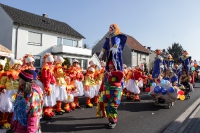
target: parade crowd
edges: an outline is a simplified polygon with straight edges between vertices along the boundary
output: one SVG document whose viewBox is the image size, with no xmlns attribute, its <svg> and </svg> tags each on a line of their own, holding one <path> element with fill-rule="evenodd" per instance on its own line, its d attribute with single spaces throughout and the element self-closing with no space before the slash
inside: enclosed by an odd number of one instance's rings
<svg viewBox="0 0 200 133">
<path fill-rule="evenodd" d="M 60 56 L 54 56 L 49 53 L 46 53 L 43 58 L 43 65 L 39 73 L 38 73 L 34 67 L 34 57 L 30 54 L 25 55 L 22 60 L 14 59 L 0 60 L 0 110 L 2 114 L 0 124 L 6 128 L 10 128 L 12 132 L 21 133 L 37 133 L 41 132 L 40 121 L 41 118 L 50 119 L 56 115 L 61 115 L 64 113 L 69 113 L 77 108 L 81 108 L 78 97 L 85 96 L 86 98 L 85 104 L 88 109 L 96 106 L 96 118 L 107 117 L 108 119 L 108 128 L 115 128 L 117 121 L 117 109 L 120 104 L 122 96 L 124 96 L 129 100 L 140 101 L 140 96 L 141 91 L 144 91 L 154 98 L 156 102 L 160 102 L 162 104 L 173 102 L 178 99 L 183 100 L 187 98 L 189 92 L 194 91 L 193 85 L 198 77 L 198 73 L 195 69 L 197 66 L 196 62 L 192 61 L 187 51 L 183 51 L 179 64 L 175 64 L 172 55 L 163 56 L 161 50 L 157 49 L 155 54 L 157 54 L 152 71 L 148 72 L 144 72 L 144 63 L 136 67 L 128 67 L 123 63 L 122 54 L 123 48 L 127 39 L 125 35 L 121 34 L 119 28 L 116 24 L 112 24 L 109 28 L 110 35 L 106 39 L 98 59 L 101 60 L 104 54 L 106 54 L 106 62 L 101 61 L 101 66 L 98 66 L 93 60 L 89 61 L 89 66 L 84 73 L 82 69 L 79 65 L 79 61 L 75 59 L 72 61 L 72 65 L 67 68 L 62 66 L 64 59 Z M 4 70 L 6 62 L 9 63 L 9 70 Z M 188 87 L 190 91 L 186 91 Z"/>
</svg>

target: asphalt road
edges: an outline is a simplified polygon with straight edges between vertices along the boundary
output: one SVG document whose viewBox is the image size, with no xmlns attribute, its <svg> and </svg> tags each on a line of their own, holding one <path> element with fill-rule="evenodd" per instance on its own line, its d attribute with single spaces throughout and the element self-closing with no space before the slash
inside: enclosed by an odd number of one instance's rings
<svg viewBox="0 0 200 133">
<path fill-rule="evenodd" d="M 107 127 L 108 123 L 107 118 L 96 119 L 95 114 L 95 107 L 89 109 L 85 107 L 85 98 L 81 97 L 82 109 L 78 109 L 70 113 L 67 113 L 63 115 L 56 116 L 50 120 L 41 120 L 42 131 L 45 133 L 52 133 L 50 132 L 57 133 L 97 133 L 160 133 L 163 131 L 180 115 L 196 100 L 200 97 L 200 83 L 196 83 L 195 91 L 190 93 L 191 97 L 190 99 L 182 101 L 178 100 L 176 101 L 174 106 L 170 109 L 166 109 L 160 106 L 154 106 L 154 100 L 144 92 L 140 96 L 142 100 L 139 102 L 130 101 L 123 97 L 120 105 L 118 109 L 118 122 L 115 129 L 108 129 Z"/>
</svg>

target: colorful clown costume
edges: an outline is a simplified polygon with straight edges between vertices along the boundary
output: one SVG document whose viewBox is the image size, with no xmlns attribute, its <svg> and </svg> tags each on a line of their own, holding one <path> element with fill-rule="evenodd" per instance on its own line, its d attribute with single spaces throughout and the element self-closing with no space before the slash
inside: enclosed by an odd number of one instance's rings
<svg viewBox="0 0 200 133">
<path fill-rule="evenodd" d="M 104 105 L 108 119 L 109 123 L 109 126 L 112 127 L 111 125 L 116 124 L 117 120 L 117 109 L 120 104 L 121 100 L 121 94 L 122 88 L 121 84 L 123 76 L 124 75 L 122 71 L 113 71 L 109 74 L 106 74 L 104 78 L 104 83 L 103 81 L 104 87 L 104 94 L 103 99 Z"/>
</svg>

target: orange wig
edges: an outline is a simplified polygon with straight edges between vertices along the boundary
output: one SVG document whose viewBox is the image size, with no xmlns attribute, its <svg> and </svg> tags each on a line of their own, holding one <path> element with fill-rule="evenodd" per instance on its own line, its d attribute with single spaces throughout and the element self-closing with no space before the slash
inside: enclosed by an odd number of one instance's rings
<svg viewBox="0 0 200 133">
<path fill-rule="evenodd" d="M 110 27 L 115 27 L 115 33 L 113 34 L 117 35 L 120 34 L 120 30 L 117 24 L 111 24 Z"/>
</svg>

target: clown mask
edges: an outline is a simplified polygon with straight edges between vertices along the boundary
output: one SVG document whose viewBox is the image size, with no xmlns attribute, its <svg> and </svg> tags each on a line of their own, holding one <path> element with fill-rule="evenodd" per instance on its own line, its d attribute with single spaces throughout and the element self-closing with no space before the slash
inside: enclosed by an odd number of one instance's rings
<svg viewBox="0 0 200 133">
<path fill-rule="evenodd" d="M 116 35 L 120 34 L 120 30 L 117 24 L 111 24 L 109 28 L 110 35 L 111 34 Z"/>
<path fill-rule="evenodd" d="M 114 25 L 110 25 L 109 30 L 109 31 L 111 34 L 115 33 L 116 29 L 115 29 Z"/>
</svg>

